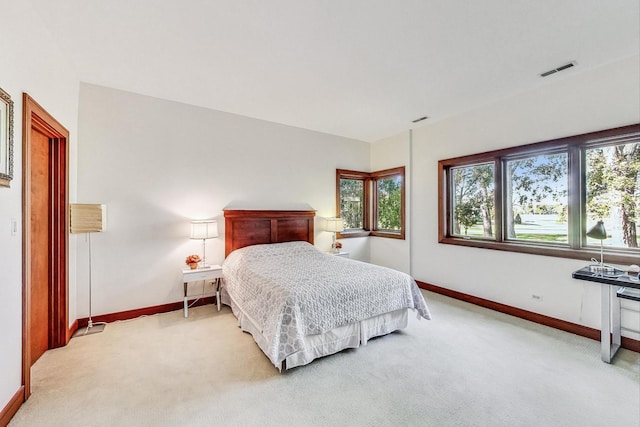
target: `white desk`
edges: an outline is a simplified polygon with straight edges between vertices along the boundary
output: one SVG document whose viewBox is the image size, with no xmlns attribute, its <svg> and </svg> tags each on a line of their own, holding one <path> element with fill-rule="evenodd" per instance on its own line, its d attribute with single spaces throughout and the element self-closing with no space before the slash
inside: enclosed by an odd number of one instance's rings
<svg viewBox="0 0 640 427">
<path fill-rule="evenodd" d="M 203 268 L 194 269 L 186 268 L 182 269 L 184 292 L 184 318 L 188 317 L 188 300 L 202 297 L 212 295 L 214 294 L 203 293 L 194 295 L 188 295 L 188 283 L 199 281 L 216 281 L 216 292 L 215 292 L 218 311 L 221 309 L 220 296 L 220 281 L 222 277 L 222 267 L 218 265 L 213 265 Z"/>
</svg>

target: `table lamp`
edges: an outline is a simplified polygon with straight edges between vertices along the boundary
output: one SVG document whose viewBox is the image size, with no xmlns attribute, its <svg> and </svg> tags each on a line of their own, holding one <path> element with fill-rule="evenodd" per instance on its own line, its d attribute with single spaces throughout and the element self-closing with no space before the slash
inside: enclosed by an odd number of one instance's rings
<svg viewBox="0 0 640 427">
<path fill-rule="evenodd" d="M 333 232 L 332 250 L 336 253 L 340 251 L 336 247 L 336 233 L 344 231 L 344 222 L 342 218 L 326 218 L 326 225 L 325 230 L 328 231 Z"/>
<path fill-rule="evenodd" d="M 206 261 L 206 240 L 213 238 L 218 237 L 217 220 L 196 220 L 191 222 L 191 232 L 190 239 L 201 239 L 202 241 L 203 253 L 201 266 L 198 268 L 208 268 Z"/>
<path fill-rule="evenodd" d="M 607 234 L 602 220 L 599 220 L 586 234 L 587 236 L 594 239 L 600 240 L 601 255 L 599 264 L 595 265 L 589 265 L 590 271 L 604 273 L 613 273 L 616 271 L 613 267 L 605 265 L 603 261 L 603 240 L 607 238 Z M 592 261 L 596 262 L 598 261 L 592 258 Z"/>
</svg>

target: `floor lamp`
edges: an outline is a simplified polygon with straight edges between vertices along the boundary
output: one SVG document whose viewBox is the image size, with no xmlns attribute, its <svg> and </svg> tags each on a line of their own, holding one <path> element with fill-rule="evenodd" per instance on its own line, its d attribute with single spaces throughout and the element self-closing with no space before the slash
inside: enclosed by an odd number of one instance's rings
<svg viewBox="0 0 640 427">
<path fill-rule="evenodd" d="M 70 204 L 70 232 L 73 234 L 87 234 L 88 244 L 88 259 L 89 269 L 88 273 L 89 295 L 89 314 L 87 327 L 77 330 L 73 336 L 82 336 L 90 334 L 102 332 L 106 326 L 106 322 L 93 322 L 92 317 L 92 269 L 91 246 L 91 233 L 106 231 L 106 206 L 102 204 Z"/>
</svg>

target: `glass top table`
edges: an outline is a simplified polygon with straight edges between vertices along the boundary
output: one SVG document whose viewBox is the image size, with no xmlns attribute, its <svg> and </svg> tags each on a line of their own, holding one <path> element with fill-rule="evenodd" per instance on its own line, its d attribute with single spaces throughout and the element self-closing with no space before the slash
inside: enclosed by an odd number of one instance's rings
<svg viewBox="0 0 640 427">
<path fill-rule="evenodd" d="M 628 274 L 624 271 L 615 269 L 613 273 L 592 271 L 589 266 L 587 266 L 571 273 L 574 279 L 601 283 L 601 357 L 604 362 L 609 363 L 619 348 L 621 343 L 621 307 L 619 298 L 623 298 L 640 301 L 640 281 L 637 274 Z"/>
</svg>

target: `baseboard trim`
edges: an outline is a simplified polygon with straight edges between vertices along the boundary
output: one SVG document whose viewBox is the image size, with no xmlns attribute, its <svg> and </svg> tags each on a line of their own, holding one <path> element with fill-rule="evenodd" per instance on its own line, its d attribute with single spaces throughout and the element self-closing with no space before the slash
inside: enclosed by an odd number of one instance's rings
<svg viewBox="0 0 640 427">
<path fill-rule="evenodd" d="M 93 316 L 92 317 L 93 322 L 104 322 L 108 323 L 116 321 L 128 320 L 146 315 L 151 315 L 173 311 L 180 310 L 184 307 L 183 302 L 176 302 L 165 304 L 118 312 Z M 189 306 L 192 307 L 215 303 L 215 297 L 209 296 L 200 299 Z M 79 318 L 77 321 L 77 325 L 76 329 L 86 327 L 88 323 L 88 318 Z"/>
<path fill-rule="evenodd" d="M 67 333 L 67 337 L 66 342 L 68 343 L 75 332 L 78 328 L 78 320 L 76 319 L 69 328 Z"/>
<path fill-rule="evenodd" d="M 424 282 L 416 281 L 420 288 L 476 305 L 534 322 L 595 340 L 600 341 L 600 330 L 569 322 L 537 313 L 478 297 Z M 626 337 L 622 337 L 621 343 L 621 347 L 640 353 L 640 341 Z"/>
<path fill-rule="evenodd" d="M 24 386 L 20 386 L 18 390 L 5 406 L 0 413 L 0 426 L 6 427 L 24 402 Z"/>
</svg>

